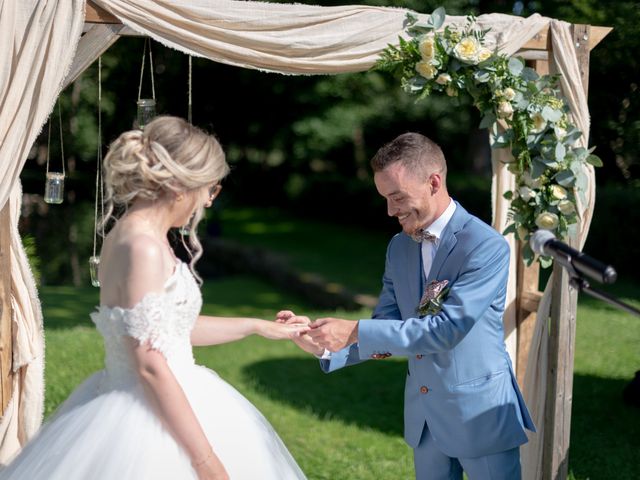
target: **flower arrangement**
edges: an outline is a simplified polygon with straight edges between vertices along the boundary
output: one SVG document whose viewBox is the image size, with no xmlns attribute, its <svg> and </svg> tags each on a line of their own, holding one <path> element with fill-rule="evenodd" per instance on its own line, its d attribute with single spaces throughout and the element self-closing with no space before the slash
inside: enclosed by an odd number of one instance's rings
<svg viewBox="0 0 640 480">
<path fill-rule="evenodd" d="M 512 159 L 507 168 L 516 176 L 516 189 L 503 194 L 511 203 L 509 217 L 510 222 L 503 234 L 514 233 L 523 243 L 523 257 L 527 264 L 533 263 L 534 254 L 528 243 L 531 234 L 537 229 L 552 230 L 559 239 L 573 234 L 578 222 L 576 195 L 585 203 L 587 180 L 584 163 L 601 167 L 602 161 L 593 152 L 575 144 L 582 134 L 570 121 L 568 104 L 559 96 L 558 76 L 539 76 L 533 69 L 526 67 L 523 60 L 494 52 L 485 47 L 484 40 L 488 30 L 478 29 L 474 16 L 468 16 L 465 25 L 457 28 L 450 26 L 441 29 L 445 19 L 445 10 L 441 7 L 434 11 L 426 22 L 419 22 L 416 15 L 408 13 L 405 23 L 409 41 L 399 37 L 399 45 L 389 45 L 382 53 L 374 68 L 394 73 L 400 77 L 403 90 L 422 99 L 435 92 L 454 97 L 466 92 L 483 115 L 479 128 L 490 128 L 493 148 L 511 148 Z M 542 267 L 551 265 L 551 257 L 539 257 Z"/>
<path fill-rule="evenodd" d="M 442 310 L 442 305 L 446 298 L 450 289 L 446 286 L 450 283 L 446 280 L 438 281 L 433 279 L 426 287 L 417 309 L 417 313 L 421 316 L 438 314 Z"/>
</svg>

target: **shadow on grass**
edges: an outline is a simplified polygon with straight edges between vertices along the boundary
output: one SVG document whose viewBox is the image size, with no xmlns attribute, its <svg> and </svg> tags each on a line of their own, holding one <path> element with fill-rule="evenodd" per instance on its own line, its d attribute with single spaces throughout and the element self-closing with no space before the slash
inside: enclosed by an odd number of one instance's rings
<svg viewBox="0 0 640 480">
<path fill-rule="evenodd" d="M 256 362 L 244 368 L 243 373 L 262 393 L 277 401 L 311 413 L 322 419 L 332 419 L 394 435 L 403 435 L 403 396 L 406 365 L 405 361 L 385 361 L 369 362 L 327 374 L 321 372 L 318 361 L 311 359 L 289 358 L 281 358 Z"/>
<path fill-rule="evenodd" d="M 569 467 L 576 478 L 593 480 L 618 478 L 623 479 L 640 478 L 640 409 L 623 404 L 622 392 L 626 384 L 631 380 L 605 378 L 575 373 L 574 378 L 571 437 L 570 442 Z"/>
</svg>

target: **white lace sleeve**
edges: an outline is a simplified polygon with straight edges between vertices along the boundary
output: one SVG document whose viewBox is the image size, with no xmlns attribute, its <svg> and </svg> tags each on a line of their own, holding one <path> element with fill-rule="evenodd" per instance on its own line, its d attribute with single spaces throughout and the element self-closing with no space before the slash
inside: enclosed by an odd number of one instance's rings
<svg viewBox="0 0 640 480">
<path fill-rule="evenodd" d="M 169 302 L 167 294 L 155 293 L 147 293 L 132 309 L 121 309 L 121 317 L 123 333 L 137 340 L 142 344 L 147 344 L 152 348 L 161 352 L 166 353 L 175 339 L 171 327 Z"/>
</svg>

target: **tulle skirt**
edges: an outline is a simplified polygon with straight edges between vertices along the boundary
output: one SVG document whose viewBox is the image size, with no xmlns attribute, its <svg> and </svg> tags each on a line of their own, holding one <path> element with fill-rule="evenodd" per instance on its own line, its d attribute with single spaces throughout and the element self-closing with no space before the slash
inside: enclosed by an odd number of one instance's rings
<svg viewBox="0 0 640 480">
<path fill-rule="evenodd" d="M 164 426 L 147 401 L 142 385 L 134 381 L 114 388 L 105 371 L 99 371 L 81 384 L 32 440 L 10 464 L 0 472 L 0 479 L 49 480 L 92 480 L 197 479 L 188 457 Z M 185 392 L 216 454 L 220 458 L 232 480 L 274 480 L 305 479 L 304 475 L 270 424 L 252 404 L 211 370 L 192 364 L 176 376 Z"/>
</svg>

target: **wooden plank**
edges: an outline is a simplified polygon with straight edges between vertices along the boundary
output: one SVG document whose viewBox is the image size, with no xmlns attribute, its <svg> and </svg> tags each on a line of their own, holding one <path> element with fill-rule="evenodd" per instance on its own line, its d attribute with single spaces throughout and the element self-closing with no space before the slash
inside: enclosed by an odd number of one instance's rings
<svg viewBox="0 0 640 480">
<path fill-rule="evenodd" d="M 0 406 L 1 410 L 0 415 L 4 414 L 6 407 L 11 399 L 13 382 L 12 363 L 12 321 L 11 296 L 10 225 L 10 203 L 8 199 L 0 214 L 0 264 L 2 267 L 0 270 Z"/>
<path fill-rule="evenodd" d="M 118 25 L 102 24 L 104 25 L 92 25 L 80 39 L 73 63 L 64 81 L 63 89 L 74 81 L 103 53 L 114 43 L 120 38 L 119 32 L 124 26 Z"/>
<path fill-rule="evenodd" d="M 530 348 L 533 336 L 536 318 L 536 312 L 541 295 L 538 290 L 539 278 L 539 265 L 537 262 L 527 267 L 522 259 L 521 251 L 524 245 L 519 240 L 518 245 L 518 258 L 516 288 L 516 323 L 517 327 L 516 374 L 517 379 L 520 386 L 524 386 L 524 380 Z"/>
<path fill-rule="evenodd" d="M 91 0 L 87 0 L 86 4 L 85 17 L 85 23 L 113 24 L 121 24 L 121 22 L 114 16 L 105 10 L 98 6 L 94 4 Z"/>
<path fill-rule="evenodd" d="M 574 45 L 576 49 L 578 64 L 583 85 L 586 94 L 588 93 L 589 79 L 590 51 L 589 43 L 590 41 L 592 29 L 589 25 L 573 25 L 573 33 Z"/>
<path fill-rule="evenodd" d="M 543 480 L 563 480 L 567 478 L 570 435 L 574 359 L 577 303 L 577 291 L 569 286 L 570 275 L 562 266 L 555 263 L 552 275 L 552 296 L 548 358 L 546 404 L 544 422 L 543 455 Z"/>
<path fill-rule="evenodd" d="M 522 46 L 520 50 L 550 50 L 550 43 L 549 26 L 545 27 L 529 41 Z M 588 48 L 589 51 L 596 47 L 613 29 L 612 27 L 591 26 L 591 33 L 586 40 L 582 40 L 587 42 Z"/>
</svg>

